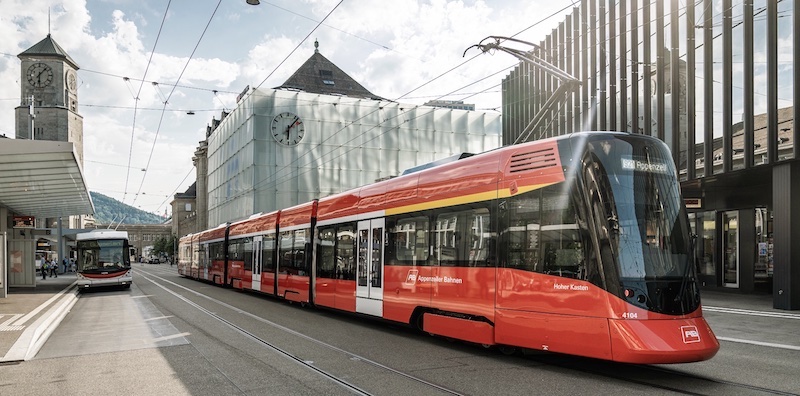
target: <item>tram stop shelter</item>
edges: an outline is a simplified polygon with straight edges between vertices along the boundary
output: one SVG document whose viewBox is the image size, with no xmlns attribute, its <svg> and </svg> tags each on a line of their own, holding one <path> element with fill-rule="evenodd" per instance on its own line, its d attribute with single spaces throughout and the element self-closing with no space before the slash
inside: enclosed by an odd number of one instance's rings
<svg viewBox="0 0 800 396">
<path fill-rule="evenodd" d="M 43 219 L 74 215 L 92 215 L 95 211 L 73 143 L 69 142 L 0 138 L 0 298 L 5 298 L 9 287 L 36 287 L 36 267 L 35 262 L 36 236 L 35 219 Z M 61 235 L 61 227 L 57 231 Z"/>
</svg>

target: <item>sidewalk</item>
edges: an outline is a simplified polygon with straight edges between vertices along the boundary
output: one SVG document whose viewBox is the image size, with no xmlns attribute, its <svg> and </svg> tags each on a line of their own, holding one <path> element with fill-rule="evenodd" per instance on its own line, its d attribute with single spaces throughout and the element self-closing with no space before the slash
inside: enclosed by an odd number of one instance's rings
<svg viewBox="0 0 800 396">
<path fill-rule="evenodd" d="M 0 363 L 29 360 L 35 355 L 72 306 L 77 300 L 76 273 L 66 273 L 54 278 L 49 276 L 44 280 L 38 275 L 35 288 L 9 288 L 7 298 L 0 300 Z"/>
<path fill-rule="evenodd" d="M 712 307 L 774 312 L 793 313 L 797 313 L 797 311 L 790 311 L 777 309 L 773 308 L 773 296 L 770 294 L 744 294 L 733 291 L 733 292 L 705 290 L 700 290 L 701 302 L 704 307 Z"/>
</svg>

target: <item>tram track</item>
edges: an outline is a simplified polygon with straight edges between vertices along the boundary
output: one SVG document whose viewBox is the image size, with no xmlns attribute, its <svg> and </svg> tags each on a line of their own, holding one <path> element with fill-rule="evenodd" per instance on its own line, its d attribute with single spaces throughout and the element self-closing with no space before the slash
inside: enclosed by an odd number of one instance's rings
<svg viewBox="0 0 800 396">
<path fill-rule="evenodd" d="M 363 395 L 373 395 L 369 391 L 327 370 L 321 368 L 309 361 L 283 348 L 272 342 L 208 309 L 164 285 L 169 285 L 207 300 L 222 307 L 286 333 L 303 339 L 345 356 L 351 361 L 363 363 L 393 375 L 415 383 L 438 393 L 450 395 L 464 395 L 459 392 L 405 372 L 393 368 L 360 355 L 299 332 L 269 320 L 203 294 L 151 273 L 138 271 L 137 276 L 146 280 L 178 299 L 218 322 L 268 349 L 334 383 L 354 394 Z"/>
<path fill-rule="evenodd" d="M 518 363 L 509 357 L 503 360 L 511 366 L 522 368 L 532 362 L 555 369 L 563 375 L 573 376 L 570 372 L 584 373 L 587 378 L 596 377 L 596 381 L 608 384 L 612 387 L 626 388 L 626 384 L 656 394 L 715 395 L 719 394 L 742 395 L 800 395 L 789 388 L 780 390 L 780 383 L 758 383 L 758 381 L 737 381 L 738 377 L 709 374 L 705 375 L 688 372 L 689 368 L 655 365 L 634 365 L 602 361 L 565 355 L 545 353 L 538 351 L 526 351 Z M 365 363 L 396 376 L 422 384 L 433 393 L 454 395 L 463 393 L 457 391 L 387 366 L 282 325 L 246 312 L 242 308 L 238 308 L 154 274 L 144 274 L 143 278 L 151 282 L 165 282 L 158 287 L 175 286 L 190 293 L 186 298 L 202 297 L 236 313 L 245 315 L 280 331 L 303 339 L 345 356 L 347 360 Z M 304 353 L 294 354 L 285 350 L 287 359 L 292 359 L 316 371 L 319 367 L 300 358 Z M 472 356 L 484 356 L 496 353 L 478 349 Z M 363 394 L 370 391 L 357 386 L 351 393 Z M 336 372 L 326 372 L 319 375 L 331 375 L 330 380 L 335 382 L 337 377 Z M 171 271 L 158 274 L 167 277 L 175 273 Z M 352 384 L 352 377 L 340 378 Z M 524 387 L 525 381 L 521 381 L 518 385 Z M 385 393 L 386 389 L 372 392 Z M 540 374 L 550 372 L 544 368 Z M 254 336 L 257 341 L 263 337 Z M 272 344 L 267 343 L 265 347 L 269 348 Z M 173 290 L 171 294 L 179 294 Z"/>
</svg>

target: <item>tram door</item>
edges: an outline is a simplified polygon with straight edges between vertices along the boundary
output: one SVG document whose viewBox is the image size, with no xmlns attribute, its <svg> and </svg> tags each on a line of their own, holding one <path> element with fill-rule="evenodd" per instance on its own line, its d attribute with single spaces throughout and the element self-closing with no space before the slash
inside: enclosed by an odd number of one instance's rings
<svg viewBox="0 0 800 396">
<path fill-rule="evenodd" d="M 378 316 L 382 316 L 383 298 L 384 240 L 385 219 L 380 219 L 359 221 L 358 225 L 356 278 L 357 282 L 356 299 L 356 311 L 362 313 Z"/>
<path fill-rule="evenodd" d="M 259 291 L 261 290 L 261 286 L 262 250 L 262 236 L 257 236 L 253 238 L 252 255 L 252 289 Z"/>
<path fill-rule="evenodd" d="M 722 237 L 723 247 L 723 270 L 722 274 L 723 278 L 723 283 L 725 287 L 735 288 L 739 288 L 739 260 L 738 241 L 739 237 L 738 226 L 738 211 L 729 211 L 723 213 L 722 217 L 723 239 Z"/>
</svg>

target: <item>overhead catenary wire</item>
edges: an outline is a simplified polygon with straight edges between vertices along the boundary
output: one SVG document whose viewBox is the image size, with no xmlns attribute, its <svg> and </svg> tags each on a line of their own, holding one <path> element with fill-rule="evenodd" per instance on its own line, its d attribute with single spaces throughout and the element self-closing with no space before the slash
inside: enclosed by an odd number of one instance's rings
<svg viewBox="0 0 800 396">
<path fill-rule="evenodd" d="M 261 187 L 270 181 L 273 176 L 295 164 L 299 159 L 304 157 L 312 151 L 342 131 L 348 128 L 352 123 L 341 128 L 337 131 L 330 135 L 316 146 L 308 150 L 280 169 L 276 170 L 272 175 L 269 175 L 260 181 L 254 183 L 253 188 L 236 195 L 237 197 Z M 449 73 L 450 73 L 481 55 L 477 54 L 474 56 L 464 61 L 420 85 L 395 99 L 396 101 L 416 91 Z M 514 37 L 551 18 L 572 7 L 571 5 L 563 8 L 545 17 L 540 20 L 509 37 Z M 457 92 L 463 88 L 471 86 L 480 81 L 517 65 L 515 62 L 513 65 L 491 75 L 458 89 L 452 92 Z M 376 109 L 359 118 L 356 121 L 366 118 L 380 110 Z M 368 130 L 348 141 L 349 142 L 361 137 L 365 133 L 369 131 Z M 321 155 L 324 157 L 336 149 L 333 149 L 326 154 Z M 276 180 L 274 184 L 279 185 L 281 181 Z M 378 137 L 388 132 L 388 130 L 378 135 Z M 346 152 L 351 151 L 356 148 L 352 148 Z M 337 156 L 329 161 L 339 157 Z"/>
<path fill-rule="evenodd" d="M 195 54 L 218 10 L 222 0 L 219 0 L 207 23 L 190 55 L 186 61 L 177 79 L 176 84 L 180 81 L 186 70 L 189 64 L 192 60 Z M 158 124 L 150 151 L 145 169 L 149 167 L 151 161 L 154 153 L 158 138 L 169 101 L 169 100 L 177 89 L 174 85 L 172 89 L 164 102 L 163 110 L 159 119 Z M 134 205 L 142 189 L 147 176 L 147 169 L 145 171 L 133 202 Z"/>
<path fill-rule="evenodd" d="M 400 97 L 407 97 L 410 95 L 408 94 L 414 91 L 412 91 L 411 91 Z M 138 110 L 143 110 L 142 108 L 138 107 L 139 103 L 137 103 L 135 108 L 140 109 Z M 162 86 L 168 86 L 164 83 L 158 83 Z M 419 87 L 421 87 L 425 85 L 431 83 L 429 82 L 426 83 Z M 180 85 L 176 83 L 174 86 L 176 87 L 180 86 Z M 147 167 L 149 170 L 149 166 L 150 162 L 148 159 L 148 167 Z M 186 88 L 197 89 L 194 87 L 188 87 Z M 133 167 L 129 165 L 128 167 L 129 169 L 133 168 Z M 156 143 L 154 140 L 154 145 L 155 147 Z M 146 80 L 143 77 L 142 81 Z M 129 155 L 129 159 L 130 158 L 133 156 Z M 126 192 L 129 191 L 126 187 L 126 191 Z M 87 71 L 85 69 L 81 71 Z M 88 105 L 84 104 L 82 105 L 86 106 Z M 151 157 L 152 155 L 152 149 L 151 151 Z M 127 181 L 126 183 L 126 186 L 128 185 Z M 143 184 L 144 182 L 144 177 L 143 179 Z M 133 81 L 133 79 L 130 80 Z M 141 117 L 140 114 L 139 117 Z M 142 189 L 138 190 L 141 191 L 141 190 Z M 381 46 L 384 47 L 386 46 Z"/>
<path fill-rule="evenodd" d="M 164 11 L 162 20 L 156 38 L 141 81 L 140 82 L 139 88 L 134 97 L 134 105 L 132 125 L 128 159 L 128 168 L 126 172 L 126 177 L 124 187 L 125 192 L 122 200 L 123 204 L 127 195 L 130 173 L 130 167 L 133 156 L 133 149 L 136 126 L 136 122 L 137 110 L 141 92 L 148 72 L 159 40 L 166 20 L 171 2 L 171 0 L 169 0 Z M 129 82 L 129 79 L 125 79 L 126 82 Z"/>
</svg>

